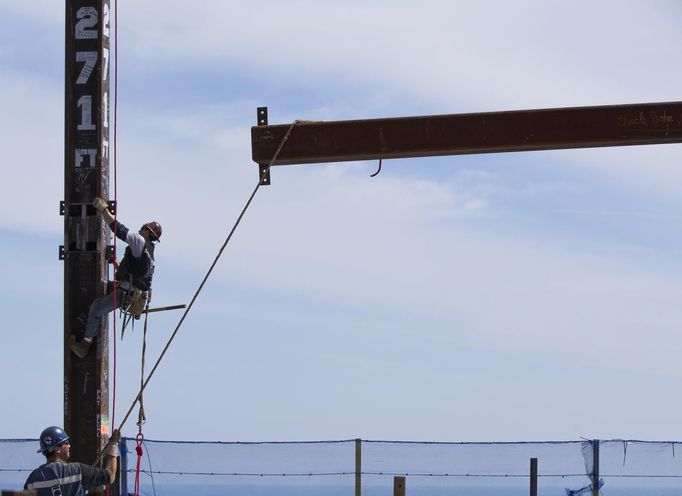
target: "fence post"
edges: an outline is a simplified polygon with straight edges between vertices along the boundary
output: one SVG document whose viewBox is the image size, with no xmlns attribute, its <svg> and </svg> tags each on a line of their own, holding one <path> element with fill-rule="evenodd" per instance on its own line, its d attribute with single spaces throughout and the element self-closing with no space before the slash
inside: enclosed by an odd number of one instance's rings
<svg viewBox="0 0 682 496">
<path fill-rule="evenodd" d="M 128 450 L 126 440 L 126 438 L 122 437 L 119 443 L 120 461 L 119 467 L 120 479 L 120 485 L 119 483 L 120 492 L 119 496 L 126 496 L 128 493 L 128 485 L 127 481 L 128 469 Z"/>
<path fill-rule="evenodd" d="M 361 454 L 361 439 L 356 437 L 355 442 L 355 496 L 361 496 L 361 477 L 362 473 Z"/>
<path fill-rule="evenodd" d="M 592 496 L 599 496 L 599 477 L 600 473 L 599 460 L 600 456 L 599 451 L 600 440 L 592 440 L 593 457 L 593 461 L 592 482 Z"/>
<path fill-rule="evenodd" d="M 538 458 L 530 458 L 530 496 L 537 496 L 538 482 Z"/>
<path fill-rule="evenodd" d="M 405 496 L 406 492 L 406 478 L 403 476 L 394 476 L 394 489 L 393 496 Z"/>
</svg>

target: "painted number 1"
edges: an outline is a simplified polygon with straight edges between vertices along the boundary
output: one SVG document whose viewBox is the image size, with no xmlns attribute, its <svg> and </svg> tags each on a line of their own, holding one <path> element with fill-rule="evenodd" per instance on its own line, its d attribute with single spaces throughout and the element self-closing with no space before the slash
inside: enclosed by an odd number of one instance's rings
<svg viewBox="0 0 682 496">
<path fill-rule="evenodd" d="M 96 126 L 92 122 L 92 97 L 89 95 L 84 95 L 79 98 L 77 102 L 78 107 L 80 110 L 80 122 L 77 126 L 78 131 L 82 131 L 95 130 Z"/>
</svg>

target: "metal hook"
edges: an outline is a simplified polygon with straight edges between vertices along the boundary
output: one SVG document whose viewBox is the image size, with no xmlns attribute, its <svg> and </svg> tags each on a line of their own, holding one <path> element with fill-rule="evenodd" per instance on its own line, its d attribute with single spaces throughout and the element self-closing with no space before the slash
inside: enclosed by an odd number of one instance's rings
<svg viewBox="0 0 682 496">
<path fill-rule="evenodd" d="M 382 163 L 382 159 L 379 159 L 379 163 L 378 170 L 374 173 L 370 175 L 370 177 L 374 177 L 378 175 L 381 171 Z"/>
</svg>

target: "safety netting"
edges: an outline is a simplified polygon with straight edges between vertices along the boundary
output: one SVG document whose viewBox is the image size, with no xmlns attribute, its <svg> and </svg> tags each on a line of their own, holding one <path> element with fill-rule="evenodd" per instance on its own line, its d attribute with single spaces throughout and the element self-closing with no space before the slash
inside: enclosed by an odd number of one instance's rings
<svg viewBox="0 0 682 496">
<path fill-rule="evenodd" d="M 590 495 L 596 483 L 603 496 L 670 496 L 682 493 L 682 447 L 678 441 L 646 441 L 628 440 L 517 442 L 427 442 L 364 440 L 281 442 L 199 442 L 144 440 L 138 451 L 135 439 L 122 439 L 121 466 L 122 494 L 133 494 L 135 478 L 139 476 L 139 493 L 146 496 L 178 496 L 182 494 L 279 496 L 298 495 L 353 495 L 358 483 L 363 496 L 374 496 L 392 494 L 395 477 L 405 477 L 406 494 L 423 496 L 460 495 L 485 496 L 524 496 L 529 494 L 531 459 L 537 459 L 537 491 L 540 496 L 569 496 Z M 0 440 L 0 489 L 15 490 L 21 488 L 30 471 L 42 462 L 42 456 L 36 453 L 37 439 Z"/>
</svg>

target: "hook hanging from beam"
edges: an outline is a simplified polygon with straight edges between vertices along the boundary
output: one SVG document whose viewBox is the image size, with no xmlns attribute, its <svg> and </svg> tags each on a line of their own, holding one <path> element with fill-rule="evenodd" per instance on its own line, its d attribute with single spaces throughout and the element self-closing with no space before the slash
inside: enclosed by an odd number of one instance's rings
<svg viewBox="0 0 682 496">
<path fill-rule="evenodd" d="M 370 175 L 370 177 L 374 177 L 378 175 L 381 171 L 382 165 L 382 160 L 380 157 L 379 162 L 379 164 L 378 168 L 376 172 Z"/>
</svg>

